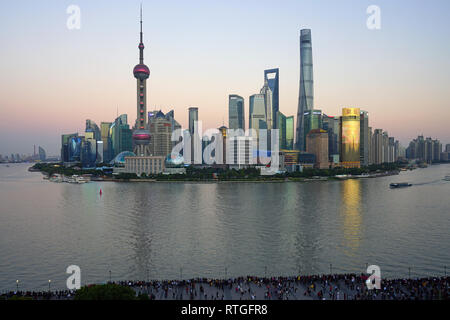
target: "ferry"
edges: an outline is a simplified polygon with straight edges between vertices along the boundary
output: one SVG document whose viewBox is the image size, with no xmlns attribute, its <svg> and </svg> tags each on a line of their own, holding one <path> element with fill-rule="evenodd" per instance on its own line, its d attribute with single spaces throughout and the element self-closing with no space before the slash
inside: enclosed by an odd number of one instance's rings
<svg viewBox="0 0 450 320">
<path fill-rule="evenodd" d="M 63 182 L 63 179 L 61 175 L 57 174 L 53 174 L 49 179 L 49 181 L 54 182 L 58 182 L 56 183 Z"/>
<path fill-rule="evenodd" d="M 413 185 L 409 183 L 391 183 L 390 186 L 392 188 L 398 188 L 409 187 Z"/>
<path fill-rule="evenodd" d="M 72 175 L 71 177 L 66 180 L 66 182 L 73 183 L 82 184 L 87 182 L 84 177 L 76 175 Z"/>
<path fill-rule="evenodd" d="M 445 181 L 450 181 L 450 175 L 446 175 L 444 178 Z"/>
</svg>

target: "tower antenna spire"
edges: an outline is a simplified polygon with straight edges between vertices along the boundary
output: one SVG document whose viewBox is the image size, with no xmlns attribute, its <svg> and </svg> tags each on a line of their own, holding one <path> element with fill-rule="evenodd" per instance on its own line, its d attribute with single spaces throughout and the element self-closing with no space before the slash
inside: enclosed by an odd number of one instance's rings
<svg viewBox="0 0 450 320">
<path fill-rule="evenodd" d="M 139 53 L 140 64 L 141 64 L 145 63 L 142 61 L 144 60 L 143 53 L 144 48 L 143 39 L 143 26 L 142 13 L 142 4 L 141 2 L 140 9 L 140 42 L 138 48 L 139 46 L 140 55 Z"/>
<path fill-rule="evenodd" d="M 142 24 L 142 2 L 140 5 L 140 41 L 142 44 L 143 40 Z"/>
</svg>

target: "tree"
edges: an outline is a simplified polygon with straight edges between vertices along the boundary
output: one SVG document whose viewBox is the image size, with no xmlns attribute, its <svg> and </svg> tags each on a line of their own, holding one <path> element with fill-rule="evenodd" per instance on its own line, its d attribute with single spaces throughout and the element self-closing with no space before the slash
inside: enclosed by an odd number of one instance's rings
<svg viewBox="0 0 450 320">
<path fill-rule="evenodd" d="M 119 284 L 107 283 L 109 284 L 95 285 L 85 286 L 76 291 L 74 299 L 77 300 L 135 300 L 136 296 L 135 292 L 132 288 L 125 286 L 117 285 Z"/>
</svg>

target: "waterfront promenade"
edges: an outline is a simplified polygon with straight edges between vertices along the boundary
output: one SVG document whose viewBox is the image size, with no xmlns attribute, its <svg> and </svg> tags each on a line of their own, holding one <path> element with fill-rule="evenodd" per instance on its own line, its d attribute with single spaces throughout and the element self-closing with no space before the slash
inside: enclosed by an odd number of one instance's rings
<svg viewBox="0 0 450 320">
<path fill-rule="evenodd" d="M 221 279 L 200 279 L 161 281 L 124 281 L 115 283 L 133 288 L 137 295 L 144 295 L 152 300 L 450 300 L 450 277 L 410 279 L 398 279 L 382 280 L 380 290 L 368 290 L 365 284 L 367 275 L 343 274 L 335 274 L 333 275 L 321 275 L 265 278 L 249 276 L 225 280 Z M 3 293 L 0 297 L 7 300 L 14 296 L 25 297 L 37 300 L 72 300 L 75 295 L 75 291 L 37 292 L 20 292 Z"/>
</svg>

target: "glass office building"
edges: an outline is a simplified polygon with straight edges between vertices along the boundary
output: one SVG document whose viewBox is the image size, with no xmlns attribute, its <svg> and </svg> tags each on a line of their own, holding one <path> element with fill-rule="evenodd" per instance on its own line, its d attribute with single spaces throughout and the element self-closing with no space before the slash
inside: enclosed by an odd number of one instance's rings
<svg viewBox="0 0 450 320">
<path fill-rule="evenodd" d="M 288 116 L 290 117 L 286 117 L 286 149 L 289 150 L 293 150 L 294 148 L 294 129 L 295 131 L 294 122 L 294 116 Z"/>
<path fill-rule="evenodd" d="M 133 151 L 132 138 L 132 131 L 127 123 L 127 115 L 123 114 L 116 118 L 114 122 L 110 125 L 109 136 L 110 137 L 109 142 L 110 158 L 114 158 L 118 154 L 124 151 Z"/>
<path fill-rule="evenodd" d="M 249 97 L 249 103 L 249 128 L 257 131 L 256 134 L 258 134 L 259 129 L 267 129 L 266 117 L 265 102 L 265 94 L 256 94 Z"/>
<path fill-rule="evenodd" d="M 368 166 L 369 164 L 369 144 L 370 140 L 369 135 L 369 127 L 368 112 L 360 110 L 360 158 L 361 166 Z"/>
<path fill-rule="evenodd" d="M 77 137 L 78 135 L 78 133 L 75 133 L 71 134 L 63 134 L 61 137 L 61 161 L 64 162 L 69 162 L 69 158 L 70 142 L 71 138 Z"/>
<path fill-rule="evenodd" d="M 272 123 L 268 126 L 272 128 L 277 128 L 278 121 L 277 118 L 277 114 L 279 110 L 279 71 L 278 67 L 273 69 L 269 69 L 264 71 L 264 81 L 270 89 L 272 94 L 271 100 L 271 108 L 270 113 L 272 116 Z"/>
<path fill-rule="evenodd" d="M 310 29 L 304 29 L 300 31 L 300 74 L 299 95 L 297 117 L 296 139 L 297 149 L 301 151 L 305 151 L 305 139 L 304 120 L 303 116 L 305 112 L 314 108 L 313 72 L 312 46 L 311 31 Z"/>
<path fill-rule="evenodd" d="M 360 108 L 343 108 L 342 113 L 340 130 L 341 142 L 340 154 L 341 164 L 345 167 L 349 168 L 356 167 L 360 167 Z"/>
<path fill-rule="evenodd" d="M 68 150 L 68 161 L 71 162 L 79 162 L 81 161 L 81 157 L 82 147 L 83 138 L 81 137 L 75 136 L 77 137 L 70 137 L 68 145 L 69 145 Z"/>
<path fill-rule="evenodd" d="M 286 128 L 286 119 L 287 119 L 285 115 L 278 111 L 277 117 L 278 125 L 277 123 L 277 128 L 279 131 L 279 149 L 289 149 L 287 148 L 287 144 L 286 133 L 287 135 Z"/>
<path fill-rule="evenodd" d="M 235 129 L 233 130 L 241 129 L 245 132 L 245 123 L 244 100 L 241 96 L 237 95 L 229 95 L 229 129 Z"/>
<path fill-rule="evenodd" d="M 279 131 L 279 139 L 280 143 L 279 147 L 280 149 L 289 150 L 293 150 L 294 148 L 294 116 L 290 116 L 288 117 L 283 114 L 284 113 L 278 112 L 277 117 L 277 119 L 278 123 L 277 128 Z"/>
<path fill-rule="evenodd" d="M 194 133 L 194 123 L 198 121 L 198 108 L 196 107 L 190 107 L 189 110 L 189 131 L 192 136 Z"/>
<path fill-rule="evenodd" d="M 303 134 L 305 149 L 306 147 L 306 135 L 312 130 L 317 129 L 321 129 L 323 125 L 322 122 L 322 114 L 321 110 L 316 110 L 312 109 L 312 110 L 305 111 L 303 116 L 304 118 L 304 134 Z"/>
</svg>

